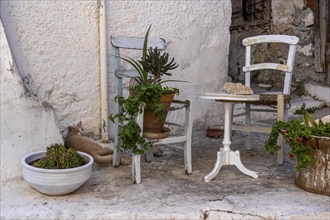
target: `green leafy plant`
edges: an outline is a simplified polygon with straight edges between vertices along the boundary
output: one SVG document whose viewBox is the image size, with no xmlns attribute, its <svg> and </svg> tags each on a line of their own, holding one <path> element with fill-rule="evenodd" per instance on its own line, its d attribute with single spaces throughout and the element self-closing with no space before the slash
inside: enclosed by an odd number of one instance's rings
<svg viewBox="0 0 330 220">
<path fill-rule="evenodd" d="M 303 82 L 297 82 L 296 88 L 294 89 L 293 93 L 294 93 L 299 97 L 303 96 L 305 94 L 305 90 Z"/>
<path fill-rule="evenodd" d="M 84 165 L 84 161 L 82 157 L 78 154 L 76 150 L 70 148 L 66 149 L 63 145 L 59 144 L 54 144 L 47 147 L 46 156 L 32 163 L 32 167 L 33 166 L 40 168 L 51 169 L 65 169 L 77 167 Z"/>
<path fill-rule="evenodd" d="M 313 136 L 326 137 L 330 137 L 330 123 L 323 123 L 321 119 L 317 123 L 306 110 L 303 113 L 303 122 L 297 120 L 293 120 L 286 122 L 281 121 L 277 121 L 272 127 L 271 133 L 265 143 L 265 147 L 268 152 L 273 154 L 281 148 L 277 144 L 277 139 L 280 133 L 284 138 L 285 142 L 290 146 L 289 156 L 293 159 L 296 158 L 296 163 L 295 167 L 298 171 L 307 167 L 314 162 L 314 161 L 311 155 L 313 148 L 306 143 L 306 141 Z"/>
<path fill-rule="evenodd" d="M 149 108 L 158 119 L 164 121 L 165 119 L 163 113 L 166 107 L 160 101 L 160 96 L 167 94 L 174 94 L 179 95 L 179 89 L 171 87 L 164 86 L 163 83 L 171 81 L 178 82 L 185 82 L 187 81 L 171 80 L 163 80 L 162 75 L 173 76 L 168 71 L 176 69 L 178 66 L 173 58 L 169 58 L 169 54 L 165 52 L 161 52 L 158 48 L 151 48 L 147 49 L 148 38 L 151 26 L 150 25 L 145 35 L 141 60 L 135 60 L 129 57 L 118 57 L 132 65 L 139 75 L 133 79 L 137 83 L 129 88 L 131 95 L 127 97 L 121 96 L 116 96 L 114 101 L 118 102 L 122 109 L 120 113 L 116 114 L 112 114 L 108 117 L 114 124 L 116 120 L 122 124 L 121 131 L 119 135 L 119 141 L 118 148 L 126 150 L 131 150 L 135 154 L 141 154 L 145 152 L 145 150 L 152 146 L 152 142 L 146 141 L 141 136 L 141 129 L 135 120 L 139 112 L 142 112 L 142 108 Z M 152 105 L 148 105 L 148 103 L 152 103 Z"/>
</svg>

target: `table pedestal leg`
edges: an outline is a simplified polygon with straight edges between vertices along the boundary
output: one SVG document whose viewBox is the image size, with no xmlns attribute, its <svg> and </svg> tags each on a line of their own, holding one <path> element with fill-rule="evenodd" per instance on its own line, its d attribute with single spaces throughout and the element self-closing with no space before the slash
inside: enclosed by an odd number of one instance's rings
<svg viewBox="0 0 330 220">
<path fill-rule="evenodd" d="M 223 148 L 221 148 L 220 151 L 217 152 L 217 160 L 214 168 L 211 172 L 211 173 L 204 177 L 205 181 L 206 182 L 210 182 L 210 180 L 214 178 L 218 173 L 223 165 L 227 165 L 225 163 L 226 159 L 225 161 L 225 153 L 223 152 Z"/>
<path fill-rule="evenodd" d="M 216 176 L 220 170 L 223 165 L 235 165 L 241 172 L 254 178 L 258 178 L 258 173 L 247 169 L 242 163 L 240 158 L 240 154 L 239 151 L 231 151 L 230 147 L 231 141 L 230 142 L 231 131 L 231 127 L 232 103 L 230 102 L 225 102 L 225 121 L 224 134 L 224 138 L 222 143 L 224 147 L 219 149 L 221 150 L 217 152 L 217 160 L 215 166 L 211 172 L 211 173 L 204 177 L 206 183 L 207 182 L 208 182 Z"/>
</svg>

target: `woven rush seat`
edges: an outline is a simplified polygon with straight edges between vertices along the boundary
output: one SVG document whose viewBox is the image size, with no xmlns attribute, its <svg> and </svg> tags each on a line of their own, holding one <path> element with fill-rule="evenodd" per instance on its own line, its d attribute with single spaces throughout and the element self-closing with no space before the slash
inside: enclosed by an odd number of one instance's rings
<svg viewBox="0 0 330 220">
<path fill-rule="evenodd" d="M 256 101 L 244 101 L 247 103 L 257 105 L 277 105 L 277 97 L 279 93 L 261 93 L 263 94 L 259 94 L 260 98 L 260 100 Z M 289 95 L 284 95 L 284 102 L 286 103 L 290 103 L 291 99 L 291 96 Z"/>
</svg>

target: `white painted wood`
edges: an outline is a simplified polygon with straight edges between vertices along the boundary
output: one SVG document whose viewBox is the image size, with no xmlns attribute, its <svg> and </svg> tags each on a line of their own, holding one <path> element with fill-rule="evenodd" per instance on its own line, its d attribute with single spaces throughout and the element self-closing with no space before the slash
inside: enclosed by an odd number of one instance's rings
<svg viewBox="0 0 330 220">
<path fill-rule="evenodd" d="M 137 154 L 132 154 L 132 171 L 133 183 L 138 184 L 142 183 L 141 182 L 141 166 L 140 164 L 141 160 L 141 156 L 140 154 L 136 155 Z M 136 121 L 141 128 L 143 127 L 143 122 L 144 108 L 142 108 L 140 112 L 136 118 Z M 140 134 L 142 137 L 143 132 L 142 129 Z"/>
<path fill-rule="evenodd" d="M 133 183 L 136 184 L 140 184 L 141 182 L 141 174 L 140 167 L 141 155 L 139 155 L 133 154 L 132 157 L 132 167 Z"/>
<path fill-rule="evenodd" d="M 186 174 L 192 174 L 192 154 L 191 150 L 192 136 L 192 130 L 193 122 L 192 118 L 193 118 L 192 104 L 193 104 L 191 100 L 189 100 L 189 108 L 188 106 L 185 110 L 185 130 L 186 142 L 184 142 L 184 158 L 185 170 Z"/>
<path fill-rule="evenodd" d="M 277 110 L 278 108 L 277 115 L 277 120 L 285 121 L 285 108 L 284 95 L 278 95 L 277 100 Z M 277 152 L 277 163 L 281 165 L 284 161 L 284 149 L 285 143 L 284 139 L 282 135 L 280 135 L 277 142 L 280 147 L 280 148 Z"/>
<path fill-rule="evenodd" d="M 215 165 L 213 169 L 209 174 L 204 177 L 205 182 L 210 182 L 218 173 L 223 165 L 234 165 L 243 173 L 254 178 L 258 178 L 258 173 L 250 170 L 245 167 L 242 163 L 240 157 L 239 151 L 231 151 L 230 147 L 231 143 L 230 137 L 231 137 L 232 112 L 233 102 L 228 102 L 227 98 L 226 100 L 217 99 L 216 101 L 226 101 L 224 102 L 225 112 L 225 117 L 224 136 L 223 141 L 222 143 L 224 147 L 220 149 L 217 153 L 217 159 Z"/>
<path fill-rule="evenodd" d="M 290 90 L 292 78 L 292 74 L 297 44 L 299 40 L 296 36 L 280 35 L 261 35 L 247 38 L 242 41 L 243 45 L 246 47 L 245 64 L 243 70 L 245 73 L 245 85 L 250 87 L 251 75 L 253 71 L 261 71 L 265 69 L 279 70 L 275 72 L 278 74 L 284 71 L 285 75 L 282 93 L 276 94 L 279 95 L 283 94 L 290 95 Z M 280 63 L 263 63 L 251 64 L 252 57 L 251 50 L 251 46 L 257 44 L 263 44 L 265 43 L 281 43 L 289 47 L 286 64 Z M 250 120 L 251 122 L 250 116 L 251 112 L 273 112 L 273 110 L 266 109 L 262 108 L 258 108 L 258 105 L 254 105 L 247 103 L 244 114 L 245 114 L 246 123 L 245 126 L 233 126 L 233 130 L 237 130 L 244 131 L 248 133 L 248 139 L 246 143 L 247 150 L 251 148 L 251 140 L 250 132 L 264 132 L 269 133 L 269 128 L 264 129 L 257 127 L 251 125 Z M 277 112 L 277 117 L 281 119 L 286 121 L 288 113 L 285 107 L 284 98 L 279 100 L 284 103 L 277 103 L 277 107 L 275 111 Z M 283 152 L 278 151 L 278 163 L 283 163 Z M 235 114 L 234 112 L 233 117 L 243 115 L 241 114 Z"/>
<path fill-rule="evenodd" d="M 291 66 L 281 64 L 273 63 L 261 63 L 259 64 L 255 64 L 247 66 L 244 66 L 243 69 L 244 72 L 256 71 L 257 70 L 269 69 L 285 71 L 289 71 L 291 72 L 293 67 Z"/>
<path fill-rule="evenodd" d="M 277 116 L 278 120 L 287 120 L 287 112 L 285 106 L 283 94 L 290 94 L 290 91 L 296 46 L 299 40 L 297 37 L 284 35 L 266 35 L 262 36 L 258 36 L 247 38 L 243 40 L 243 45 L 246 46 L 245 61 L 245 67 L 242 68 L 245 73 L 245 85 L 250 87 L 251 81 L 251 72 L 256 70 L 271 69 L 285 72 L 285 77 L 283 89 L 283 92 L 278 94 L 277 105 Z M 231 130 L 240 130 L 248 133 L 248 138 L 246 144 L 247 149 L 251 149 L 251 139 L 250 132 L 261 132 L 270 133 L 271 128 L 251 125 L 251 111 L 266 112 L 274 112 L 274 110 L 256 108 L 252 108 L 253 104 L 248 103 L 252 101 L 258 101 L 260 97 L 258 94 L 250 95 L 234 95 L 220 92 L 220 93 L 208 92 L 198 96 L 201 98 L 225 102 L 225 121 L 224 134 L 225 132 L 223 143 L 224 147 L 217 154 L 217 161 L 214 168 L 210 174 L 205 177 L 205 181 L 208 182 L 215 177 L 223 165 L 236 165 L 239 170 L 247 175 L 249 175 L 256 178 L 258 176 L 256 172 L 250 171 L 241 164 L 239 157 L 239 152 L 230 152 L 230 137 Z M 289 45 L 289 51 L 286 64 L 278 63 L 265 63 L 251 64 L 252 55 L 251 52 L 251 45 L 259 44 L 261 43 L 283 43 Z M 233 111 L 232 105 L 239 102 L 246 103 L 245 108 L 245 112 L 240 114 L 234 114 Z M 245 115 L 246 122 L 244 126 L 240 126 L 232 125 L 233 116 L 240 116 Z M 284 144 L 283 139 L 280 140 L 282 148 L 278 151 L 277 160 L 279 164 L 283 164 L 283 148 Z"/>
<path fill-rule="evenodd" d="M 250 104 L 246 103 L 245 106 L 245 125 L 246 127 L 250 127 L 251 125 L 251 108 Z M 248 136 L 246 140 L 247 140 L 246 143 L 246 148 L 247 150 L 251 150 L 251 134 L 252 133 L 248 132 Z"/>
<path fill-rule="evenodd" d="M 144 37 L 136 37 L 116 36 L 111 36 L 111 43 L 113 46 L 113 47 L 129 49 L 135 49 L 142 50 L 143 48 L 144 41 Z M 165 49 L 166 47 L 166 43 L 164 39 L 160 38 L 148 38 L 148 42 L 147 46 L 148 48 L 150 47 L 154 48 L 156 47 L 159 49 Z"/>
<path fill-rule="evenodd" d="M 261 35 L 259 36 L 249 37 L 244 39 L 242 42 L 244 46 L 250 46 L 255 44 L 266 43 L 280 43 L 293 44 L 297 44 L 299 40 L 300 39 L 294 36 L 284 35 Z"/>
<path fill-rule="evenodd" d="M 250 66 L 251 60 L 251 46 L 246 46 L 245 61 L 245 66 Z M 251 87 L 250 86 L 250 71 L 246 70 L 248 71 L 245 71 L 245 86 Z"/>
<path fill-rule="evenodd" d="M 182 135 L 182 136 L 173 137 L 169 137 L 155 141 L 154 145 L 156 146 L 157 145 L 164 145 L 176 143 L 182 143 L 186 141 L 187 139 L 186 135 Z"/>
<path fill-rule="evenodd" d="M 122 83 L 123 78 L 128 78 L 137 76 L 137 72 L 134 70 L 129 69 L 129 70 L 124 69 L 121 65 L 120 50 L 124 48 L 129 49 L 137 49 L 141 50 L 143 48 L 144 38 L 136 37 L 125 37 L 119 36 L 117 37 L 111 36 L 112 52 L 112 61 L 113 71 L 115 75 L 115 96 L 120 95 L 118 96 L 123 96 L 123 81 Z M 117 148 L 119 141 L 118 135 L 121 129 L 121 126 L 116 118 L 114 129 L 114 146 L 115 144 L 113 155 L 113 167 L 119 167 L 120 163 L 121 152 Z M 157 47 L 160 49 L 164 49 L 166 45 L 165 40 L 158 38 L 148 38 L 148 47 Z M 115 114 L 121 113 L 121 108 L 119 104 L 115 102 Z"/>
<path fill-rule="evenodd" d="M 121 130 L 121 126 L 118 121 L 118 119 L 115 119 L 114 132 L 115 133 L 114 140 L 113 162 L 113 166 L 117 168 L 120 164 L 120 161 L 121 153 L 119 149 L 117 147 L 119 143 L 119 139 L 118 134 L 119 134 Z M 120 59 L 119 60 L 120 53 L 119 48 L 113 47 L 112 48 L 112 54 L 113 52 L 112 60 L 112 64 L 114 68 L 115 71 L 121 68 Z M 122 78 L 120 77 L 115 77 L 115 93 L 116 97 L 117 95 L 121 96 L 123 95 L 122 82 Z M 118 114 L 121 110 L 121 106 L 116 102 L 115 105 L 115 110 L 114 114 Z"/>
<path fill-rule="evenodd" d="M 296 46 L 295 44 L 291 44 L 289 48 L 289 52 L 287 60 L 287 64 L 290 68 L 285 74 L 285 79 L 283 91 L 283 94 L 290 94 L 290 90 L 292 77 L 292 74 L 294 62 L 296 50 Z"/>
<path fill-rule="evenodd" d="M 220 93 L 212 92 L 206 92 L 203 94 L 199 94 L 198 97 L 204 99 L 209 99 L 219 101 L 230 101 L 232 102 L 257 101 L 260 99 L 260 96 L 256 94 L 250 95 L 239 95 L 231 94 L 224 92 L 218 92 Z"/>
<path fill-rule="evenodd" d="M 129 78 L 137 76 L 136 70 L 130 70 L 125 69 L 121 66 L 120 59 L 120 49 L 124 48 L 127 49 L 143 49 L 144 38 L 130 37 L 125 37 L 121 36 L 117 37 L 112 36 L 111 39 L 113 58 L 113 63 L 115 78 L 116 82 L 115 95 L 123 95 L 123 91 L 122 78 Z M 165 123 L 174 126 L 184 127 L 184 131 L 181 135 L 173 137 L 168 137 L 163 139 L 157 140 L 153 140 L 155 145 L 159 145 L 179 143 L 183 143 L 184 155 L 184 162 L 186 174 L 191 174 L 192 172 L 191 141 L 193 120 L 192 108 L 190 99 L 182 104 L 189 103 L 184 107 L 185 111 L 185 121 L 183 125 L 182 124 L 167 122 Z M 133 183 L 141 183 L 141 177 L 140 164 L 141 156 L 132 154 L 132 169 Z M 122 126 L 116 120 L 115 127 L 115 146 L 114 155 L 113 166 L 120 166 L 120 152 L 117 148 L 119 142 L 118 135 Z M 158 38 L 159 39 L 152 38 L 148 38 L 148 47 L 156 47 L 160 49 L 165 49 L 166 43 L 164 39 Z M 143 128 L 143 110 L 137 117 L 136 119 L 141 128 Z M 146 159 L 149 163 L 153 158 L 153 149 L 151 149 L 147 152 Z M 119 113 L 121 110 L 120 106 L 116 102 L 115 107 L 115 114 Z"/>
</svg>

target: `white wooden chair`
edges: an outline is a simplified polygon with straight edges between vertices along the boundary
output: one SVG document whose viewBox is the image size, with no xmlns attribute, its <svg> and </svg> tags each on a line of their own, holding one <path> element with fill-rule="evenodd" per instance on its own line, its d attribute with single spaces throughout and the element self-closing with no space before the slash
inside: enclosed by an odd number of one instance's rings
<svg viewBox="0 0 330 220">
<path fill-rule="evenodd" d="M 277 120 L 282 120 L 287 121 L 288 117 L 287 108 L 288 110 L 288 104 L 290 100 L 290 91 L 296 48 L 299 39 L 295 36 L 281 35 L 262 35 L 253 37 L 245 38 L 242 42 L 246 48 L 245 63 L 243 70 L 245 74 L 245 85 L 249 87 L 251 86 L 251 72 L 255 71 L 259 71 L 267 69 L 274 70 L 273 72 L 277 73 L 284 72 L 285 74 L 283 85 L 283 90 L 278 92 L 266 92 L 260 94 L 260 100 L 256 101 L 245 101 L 245 111 L 242 113 L 233 113 L 233 117 L 245 115 L 245 125 L 232 125 L 232 130 L 238 130 L 248 132 L 247 150 L 251 148 L 251 140 L 250 132 L 263 132 L 270 133 L 271 127 L 255 126 L 251 125 L 251 112 L 277 112 Z M 251 46 L 259 44 L 272 44 L 274 43 L 281 43 L 289 46 L 286 63 L 262 63 L 252 64 Z M 279 144 L 281 148 L 278 152 L 277 156 L 278 156 L 277 160 L 278 164 L 283 164 L 283 149 L 284 143 L 283 139 L 279 139 Z M 274 108 L 260 108 L 261 105 L 266 106 L 271 106 Z"/>
<path fill-rule="evenodd" d="M 165 122 L 165 124 L 174 126 L 183 127 L 184 133 L 158 140 L 154 140 L 154 146 L 159 145 L 163 145 L 179 143 L 183 143 L 184 157 L 184 166 L 187 175 L 192 173 L 191 145 L 192 127 L 193 119 L 191 101 L 187 100 L 182 101 L 178 100 L 174 100 L 173 103 L 179 104 L 172 108 L 168 111 L 183 109 L 185 113 L 185 119 L 184 124 Z M 144 38 L 140 37 L 111 36 L 112 53 L 113 61 L 113 71 L 115 75 L 115 95 L 123 96 L 123 78 L 130 78 L 138 76 L 135 70 L 129 69 L 125 69 L 125 67 L 121 65 L 120 53 L 122 49 L 137 50 L 142 50 L 143 48 Z M 141 183 L 141 178 L 140 165 L 141 155 L 132 154 L 132 174 L 134 183 Z M 121 123 L 120 125 L 116 119 L 114 134 L 115 132 L 114 143 L 115 147 L 113 157 L 113 166 L 119 166 L 120 162 L 121 152 L 117 148 L 119 141 L 118 135 L 121 129 Z M 149 38 L 148 41 L 147 47 L 157 48 L 163 50 L 166 46 L 165 40 L 160 38 Z M 143 112 L 140 113 L 136 119 L 141 128 L 143 128 Z M 150 149 L 146 154 L 146 159 L 149 163 L 153 158 L 153 149 Z M 117 103 L 115 103 L 115 114 L 121 112 L 121 106 Z"/>
</svg>

